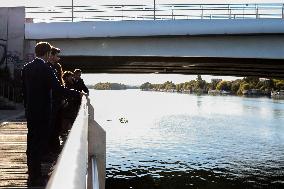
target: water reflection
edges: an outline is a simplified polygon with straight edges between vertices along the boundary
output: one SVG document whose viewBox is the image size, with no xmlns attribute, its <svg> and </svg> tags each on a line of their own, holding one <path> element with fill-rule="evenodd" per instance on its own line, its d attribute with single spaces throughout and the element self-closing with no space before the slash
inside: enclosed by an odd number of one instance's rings
<svg viewBox="0 0 284 189">
<path fill-rule="evenodd" d="M 95 109 L 95 119 L 105 128 L 107 135 L 107 188 L 190 188 L 250 188 L 269 187 L 276 188 L 284 185 L 284 104 L 265 98 L 245 98 L 229 96 L 199 96 L 184 94 L 149 92 L 145 92 L 134 90 L 124 91 L 92 91 L 91 96 Z M 125 118 L 129 123 L 121 123 L 120 118 Z"/>
</svg>

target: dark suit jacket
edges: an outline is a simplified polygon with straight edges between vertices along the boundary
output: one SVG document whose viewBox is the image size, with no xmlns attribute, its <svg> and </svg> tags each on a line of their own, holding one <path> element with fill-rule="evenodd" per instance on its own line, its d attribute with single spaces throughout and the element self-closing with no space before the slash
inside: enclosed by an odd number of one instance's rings
<svg viewBox="0 0 284 189">
<path fill-rule="evenodd" d="M 68 97 L 73 96 L 80 98 L 80 92 L 72 90 L 63 87 L 60 84 L 52 69 L 40 58 L 36 58 L 31 62 L 26 64 L 22 71 L 23 87 L 24 99 L 24 103 L 26 110 L 26 115 L 28 119 L 35 120 L 49 120 L 51 117 L 52 103 L 52 90 L 53 90 L 60 94 Z"/>
<path fill-rule="evenodd" d="M 88 94 L 89 92 L 89 91 L 85 84 L 84 83 L 83 79 L 82 80 L 81 78 L 77 80 L 76 78 L 74 81 L 74 89 L 80 91 L 80 92 L 83 91 Z"/>
</svg>

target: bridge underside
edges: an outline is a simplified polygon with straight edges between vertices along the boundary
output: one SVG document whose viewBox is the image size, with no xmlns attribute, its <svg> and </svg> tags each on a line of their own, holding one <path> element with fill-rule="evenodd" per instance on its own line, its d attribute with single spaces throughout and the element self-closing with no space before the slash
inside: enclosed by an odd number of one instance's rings
<svg viewBox="0 0 284 189">
<path fill-rule="evenodd" d="M 76 68 L 82 69 L 84 73 L 149 73 L 172 74 L 198 74 L 211 75 L 234 76 L 254 76 L 268 78 L 279 78 L 284 79 L 284 60 L 280 59 L 238 58 L 201 57 L 168 57 L 146 56 L 61 56 L 61 62 L 64 70 L 72 70 Z"/>
</svg>

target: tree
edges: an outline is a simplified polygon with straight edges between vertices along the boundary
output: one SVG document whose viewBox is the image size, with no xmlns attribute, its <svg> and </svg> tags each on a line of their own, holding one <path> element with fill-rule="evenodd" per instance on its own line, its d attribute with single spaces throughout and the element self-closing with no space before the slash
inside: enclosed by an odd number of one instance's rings
<svg viewBox="0 0 284 189">
<path fill-rule="evenodd" d="M 222 80 L 224 81 L 219 82 L 216 87 L 217 91 L 218 90 L 230 91 L 230 85 L 228 81 Z"/>
<path fill-rule="evenodd" d="M 232 93 L 237 94 L 238 91 L 240 87 L 241 80 L 239 79 L 236 80 L 231 83 L 231 89 Z"/>
<path fill-rule="evenodd" d="M 140 89 L 144 90 L 148 90 L 152 88 L 152 86 L 151 88 L 152 84 L 148 82 L 144 83 L 140 86 Z"/>
<path fill-rule="evenodd" d="M 203 81 L 201 75 L 197 75 L 196 81 L 194 85 L 194 91 L 198 91 L 196 90 L 200 91 L 200 89 L 205 89 L 206 85 L 206 81 L 204 79 Z"/>
</svg>

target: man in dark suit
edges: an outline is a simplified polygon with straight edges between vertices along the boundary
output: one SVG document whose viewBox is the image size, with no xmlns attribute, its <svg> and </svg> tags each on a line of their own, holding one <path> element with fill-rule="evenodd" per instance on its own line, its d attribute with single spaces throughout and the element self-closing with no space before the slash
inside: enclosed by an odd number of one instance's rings
<svg viewBox="0 0 284 189">
<path fill-rule="evenodd" d="M 83 78 L 82 80 L 81 75 L 82 71 L 79 69 L 75 69 L 74 72 L 74 88 L 79 91 L 82 92 L 82 91 L 88 94 L 89 94 L 89 90 L 88 89 L 84 83 Z"/>
<path fill-rule="evenodd" d="M 61 86 L 57 78 L 52 70 L 46 63 L 50 55 L 51 47 L 50 43 L 44 42 L 40 42 L 35 46 L 35 50 L 36 58 L 31 62 L 25 65 L 22 71 L 24 102 L 26 113 L 28 131 L 27 138 L 27 161 L 29 178 L 28 179 L 28 186 L 36 186 L 43 185 L 44 181 L 41 176 L 41 160 L 42 156 L 47 149 L 47 145 L 49 136 L 52 129 L 50 123 L 51 119 L 52 105 L 52 91 L 56 91 L 60 94 L 68 96 L 75 96 L 79 99 L 82 95 L 81 96 L 80 92 L 74 90 L 70 90 Z"/>
<path fill-rule="evenodd" d="M 51 123 L 53 130 L 51 131 L 51 135 L 50 137 L 48 147 L 49 145 L 49 153 L 47 157 L 51 161 L 56 160 L 56 156 L 55 158 L 53 157 L 57 155 L 55 154 L 59 154 L 61 150 L 59 136 L 62 125 L 62 111 L 64 103 L 64 98 L 61 94 L 56 91 L 52 91 L 52 114 Z M 57 77 L 57 78 L 62 86 L 63 84 L 63 79 L 62 77 L 63 73 L 61 65 L 59 63 L 60 58 L 58 56 L 60 52 L 60 48 L 52 47 L 51 49 L 51 53 L 48 60 L 47 64 L 50 66 Z"/>
</svg>

